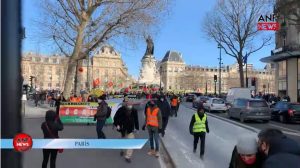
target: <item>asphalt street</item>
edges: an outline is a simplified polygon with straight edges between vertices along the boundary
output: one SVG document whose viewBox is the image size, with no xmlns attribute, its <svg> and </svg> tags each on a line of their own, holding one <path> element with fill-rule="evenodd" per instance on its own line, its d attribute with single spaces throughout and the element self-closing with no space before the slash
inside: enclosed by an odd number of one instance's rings
<svg viewBox="0 0 300 168">
<path fill-rule="evenodd" d="M 146 145 L 140 150 L 135 150 L 133 154 L 132 162 L 130 164 L 125 162 L 124 158 L 120 157 L 120 150 L 64 150 L 63 154 L 58 154 L 57 161 L 57 167 L 72 168 L 80 168 L 84 167 L 91 168 L 97 168 L 101 167 L 106 168 L 116 168 L 120 167 L 125 168 L 142 168 L 140 167 L 149 168 L 158 168 L 163 167 L 162 157 L 159 159 L 146 155 L 150 147 L 147 142 Z M 33 107 L 33 105 L 30 101 L 25 108 L 25 118 L 23 118 L 23 131 L 28 134 L 35 138 L 43 138 L 43 136 L 41 128 L 41 124 L 44 120 L 44 116 L 47 106 L 49 109 L 49 105 L 43 105 L 39 107 Z M 92 139 L 97 138 L 96 130 L 95 125 L 65 125 L 63 131 L 59 134 L 61 138 L 83 138 Z M 25 152 L 23 156 L 23 164 L 24 168 L 36 168 L 41 167 L 42 161 L 42 150 L 30 150 L 32 151 Z M 107 126 L 103 129 L 105 133 L 108 138 L 120 138 L 120 134 L 115 130 L 112 129 L 112 126 Z M 139 138 L 148 138 L 148 135 L 146 131 L 139 131 L 136 137 Z M 143 115 L 139 115 L 140 127 L 141 128 L 143 121 Z"/>
<path fill-rule="evenodd" d="M 177 118 L 173 117 L 169 119 L 169 123 L 166 130 L 166 135 L 162 139 L 176 167 L 183 168 L 189 167 L 190 168 L 225 168 L 229 166 L 229 164 L 233 148 L 237 142 L 237 138 L 241 135 L 249 135 L 258 136 L 255 132 L 219 119 L 214 117 L 208 116 L 208 122 L 210 130 L 210 134 L 206 134 L 205 154 L 203 159 L 200 159 L 200 144 L 198 144 L 198 148 L 196 153 L 193 153 L 193 136 L 189 132 L 189 124 L 192 116 L 195 112 L 195 110 L 189 108 L 184 105 L 181 105 L 178 114 Z"/>
<path fill-rule="evenodd" d="M 291 138 L 296 140 L 296 141 L 300 142 L 300 124 L 298 123 L 281 123 L 278 121 L 272 121 L 272 120 L 268 123 L 264 123 L 260 121 L 248 121 L 244 123 L 242 123 L 238 120 L 234 119 L 229 119 L 227 113 L 217 112 L 211 112 L 212 115 L 226 119 L 226 121 L 229 121 L 236 124 L 241 125 L 241 124 L 246 126 L 254 128 L 260 130 L 267 128 L 274 128 L 282 130 L 285 134 Z M 185 102 L 181 104 L 189 108 L 194 109 L 192 106 L 192 103 L 188 102 Z"/>
<path fill-rule="evenodd" d="M 228 167 L 232 151 L 237 142 L 238 137 L 244 135 L 250 135 L 257 136 L 257 132 L 263 128 L 272 127 L 283 127 L 284 132 L 293 138 L 300 141 L 298 130 L 299 125 L 291 124 L 281 124 L 276 122 L 264 123 L 241 123 L 238 121 L 228 119 L 226 114 L 213 113 L 208 115 L 208 120 L 210 131 L 206 136 L 205 154 L 203 159 L 200 158 L 200 144 L 198 144 L 197 153 L 193 153 L 193 136 L 189 134 L 189 124 L 192 116 L 196 111 L 192 107 L 191 103 L 183 102 L 180 107 L 177 118 L 170 117 L 165 136 L 161 139 L 175 166 L 179 168 L 215 168 Z M 126 163 L 119 155 L 120 150 L 65 150 L 64 153 L 58 155 L 57 163 L 57 167 L 75 167 L 73 168 L 87 167 L 91 168 L 96 167 L 120 167 L 124 168 L 128 167 L 139 168 L 139 167 L 152 168 L 165 167 L 163 160 L 151 157 L 146 154 L 149 149 L 149 144 L 147 144 L 140 150 L 135 150 L 131 164 Z M 31 104 L 26 106 L 26 110 L 25 117 L 23 121 L 23 127 L 25 132 L 31 135 L 35 138 L 43 138 L 40 126 L 43 121 L 47 105 L 36 108 Z M 65 125 L 65 129 L 60 134 L 61 138 L 96 138 L 95 125 Z M 42 150 L 32 150 L 24 154 L 24 168 L 40 167 L 42 160 Z M 104 130 L 106 134 L 109 138 L 118 138 L 121 136 L 110 126 L 106 126 Z M 140 126 L 142 126 L 144 120 L 143 111 L 144 106 L 140 106 L 139 115 Z M 147 134 L 143 131 L 139 131 L 137 138 L 148 138 Z"/>
</svg>

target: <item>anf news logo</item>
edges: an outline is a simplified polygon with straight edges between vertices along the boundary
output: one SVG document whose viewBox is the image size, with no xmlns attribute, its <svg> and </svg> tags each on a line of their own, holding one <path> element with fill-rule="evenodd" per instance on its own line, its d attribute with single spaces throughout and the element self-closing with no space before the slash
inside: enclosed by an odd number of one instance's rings
<svg viewBox="0 0 300 168">
<path fill-rule="evenodd" d="M 29 134 L 19 133 L 21 134 L 18 134 L 14 137 L 13 142 L 14 149 L 19 152 L 22 152 L 30 150 L 32 148 L 33 142 L 31 136 L 27 135 Z"/>
<path fill-rule="evenodd" d="M 263 30 L 268 31 L 278 31 L 280 29 L 280 25 L 277 21 L 278 17 L 276 14 L 272 14 L 268 15 L 261 15 L 258 20 L 257 27 L 258 30 L 263 31 Z"/>
</svg>

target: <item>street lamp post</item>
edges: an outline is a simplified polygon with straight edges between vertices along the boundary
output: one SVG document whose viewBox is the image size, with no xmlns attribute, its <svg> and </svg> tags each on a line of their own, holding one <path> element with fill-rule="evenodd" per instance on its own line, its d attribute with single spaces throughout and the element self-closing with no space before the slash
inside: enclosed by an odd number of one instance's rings
<svg viewBox="0 0 300 168">
<path fill-rule="evenodd" d="M 246 53 L 246 55 L 244 59 L 244 63 L 246 66 L 246 86 L 248 89 L 248 78 L 247 73 L 248 69 L 247 64 L 248 53 Z"/>
<path fill-rule="evenodd" d="M 221 52 L 222 46 L 220 44 L 219 42 L 218 47 L 220 49 L 219 58 L 218 57 L 219 61 L 219 95 L 221 95 L 221 71 L 222 61 Z"/>
<path fill-rule="evenodd" d="M 74 84 L 74 94 L 76 94 L 77 89 L 78 75 L 78 61 L 80 60 L 77 60 L 76 65 L 75 77 Z"/>
<path fill-rule="evenodd" d="M 205 91 L 205 95 L 207 95 L 207 82 L 206 80 Z"/>
<path fill-rule="evenodd" d="M 214 93 L 216 96 L 216 81 L 214 81 L 215 85 L 215 89 Z"/>
</svg>

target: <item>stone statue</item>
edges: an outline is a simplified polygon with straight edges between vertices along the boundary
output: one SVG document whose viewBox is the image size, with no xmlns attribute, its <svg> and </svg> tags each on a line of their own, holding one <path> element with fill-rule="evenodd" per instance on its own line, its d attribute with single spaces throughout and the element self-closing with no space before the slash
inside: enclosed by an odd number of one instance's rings
<svg viewBox="0 0 300 168">
<path fill-rule="evenodd" d="M 154 53 L 154 44 L 152 39 L 150 35 L 149 35 L 146 40 L 147 44 L 147 48 L 145 54 L 146 55 L 153 55 Z"/>
<path fill-rule="evenodd" d="M 159 79 L 160 79 L 159 73 L 157 73 L 157 69 L 156 62 L 154 55 L 154 44 L 152 39 L 150 35 L 146 38 L 146 35 L 145 37 L 146 43 L 147 41 L 147 46 L 145 54 L 142 59 L 141 62 L 142 63 L 140 71 L 140 75 L 137 83 L 150 85 L 152 84 L 156 84 L 158 85 L 160 81 Z"/>
</svg>

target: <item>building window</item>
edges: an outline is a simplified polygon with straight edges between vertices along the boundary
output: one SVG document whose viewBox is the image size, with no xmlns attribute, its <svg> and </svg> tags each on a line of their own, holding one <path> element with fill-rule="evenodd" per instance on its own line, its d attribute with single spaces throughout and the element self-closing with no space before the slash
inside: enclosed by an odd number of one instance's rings
<svg viewBox="0 0 300 168">
<path fill-rule="evenodd" d="M 287 87 L 286 80 L 279 80 L 278 83 L 279 81 L 278 85 L 278 89 L 282 91 L 282 90 L 286 90 L 286 85 Z"/>
<path fill-rule="evenodd" d="M 58 59 L 54 58 L 52 59 L 52 63 L 57 64 L 57 60 Z"/>
<path fill-rule="evenodd" d="M 49 63 L 49 58 L 44 58 L 44 62 L 47 63 Z"/>
<path fill-rule="evenodd" d="M 278 69 L 279 67 L 279 77 L 286 77 L 286 60 L 279 62 L 278 65 L 279 63 Z"/>
<path fill-rule="evenodd" d="M 60 87 L 60 84 L 58 83 L 57 82 L 56 87 Z"/>
<path fill-rule="evenodd" d="M 35 57 L 35 62 L 40 62 L 41 60 L 41 58 L 37 57 Z"/>
<path fill-rule="evenodd" d="M 52 83 L 48 83 L 48 87 L 52 87 L 51 84 Z"/>
</svg>

